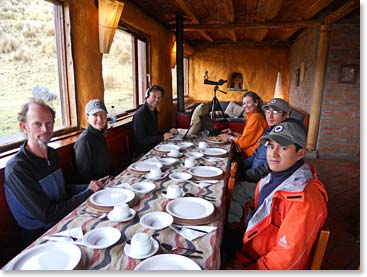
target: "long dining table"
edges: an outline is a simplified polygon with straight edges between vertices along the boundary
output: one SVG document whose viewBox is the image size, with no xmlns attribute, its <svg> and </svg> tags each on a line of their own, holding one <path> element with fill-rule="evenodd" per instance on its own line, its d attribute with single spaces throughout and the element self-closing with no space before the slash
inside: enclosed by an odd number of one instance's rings
<svg viewBox="0 0 367 277">
<path fill-rule="evenodd" d="M 65 217 L 24 250 L 49 242 L 46 236 L 77 227 L 81 227 L 83 234 L 96 228 L 109 226 L 117 228 L 121 234 L 120 239 L 113 245 L 104 249 L 93 249 L 82 244 L 77 246 L 81 249 L 82 255 L 77 269 L 94 270 L 132 270 L 143 260 L 131 258 L 124 253 L 125 244 L 136 232 L 145 232 L 151 235 L 156 234 L 155 239 L 162 243 L 199 250 L 203 252 L 201 257 L 192 259 L 204 270 L 220 270 L 221 262 L 220 249 L 225 218 L 225 191 L 227 171 L 229 160 L 230 144 L 224 143 L 208 143 L 208 147 L 215 147 L 229 151 L 219 158 L 206 156 L 196 159 L 196 166 L 212 166 L 224 170 L 218 182 L 205 187 L 195 185 L 189 181 L 178 182 L 168 177 L 155 181 L 147 180 L 144 174 L 138 174 L 129 166 L 108 183 L 105 187 L 112 188 L 127 182 L 130 186 L 143 181 L 153 182 L 156 186 L 154 190 L 145 194 L 136 193 L 135 200 L 130 206 L 137 213 L 131 220 L 124 222 L 114 222 L 105 217 L 101 218 L 87 215 L 98 214 L 103 214 L 103 210 L 96 209 L 88 199 Z M 199 198 L 210 199 L 214 206 L 214 213 L 204 225 L 218 227 L 213 231 L 192 240 L 187 239 L 169 227 L 157 231 L 143 226 L 139 221 L 142 216 L 153 211 L 166 211 L 166 205 L 172 200 L 167 198 L 164 194 L 170 184 L 177 184 L 182 187 L 185 194 Z M 193 137 L 183 140 L 165 140 L 140 158 L 137 162 L 146 161 L 167 157 L 167 153 L 159 150 L 165 145 L 186 145 L 187 148 L 181 147 L 182 156 L 177 158 L 177 162 L 170 165 L 163 165 L 162 169 L 163 173 L 184 172 L 189 171 L 183 164 L 189 152 L 199 152 L 203 150 L 198 148 L 199 141 L 203 141 L 202 137 Z M 177 250 L 168 252 L 160 247 L 155 255 L 168 253 L 183 254 L 196 254 L 186 250 Z"/>
</svg>

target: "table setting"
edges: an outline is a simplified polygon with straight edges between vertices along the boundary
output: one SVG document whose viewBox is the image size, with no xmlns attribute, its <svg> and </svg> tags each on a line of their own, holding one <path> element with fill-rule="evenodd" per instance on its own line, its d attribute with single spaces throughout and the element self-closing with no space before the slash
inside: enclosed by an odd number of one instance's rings
<svg viewBox="0 0 367 277">
<path fill-rule="evenodd" d="M 33 249 L 52 243 L 70 244 L 78 248 L 82 257 L 76 265 L 64 263 L 60 269 L 150 270 L 158 269 L 219 269 L 220 265 L 219 247 L 222 234 L 224 205 L 224 171 L 227 165 L 227 157 L 215 157 L 215 165 L 205 162 L 206 155 L 198 148 L 200 137 L 186 145 L 183 140 L 177 142 L 185 147 L 180 147 L 174 142 L 162 143 L 147 153 L 139 160 L 129 166 L 107 184 L 104 189 L 94 193 L 82 204 L 49 230 L 20 254 L 29 251 L 33 255 Z M 133 250 L 140 240 L 149 242 L 140 253 Z M 166 157 L 172 149 L 183 153 L 180 158 Z M 188 153 L 193 153 L 195 164 L 185 165 L 185 160 L 193 157 Z M 188 259 L 187 267 L 176 263 L 183 258 Z M 228 155 L 229 145 L 223 144 L 224 149 Z M 46 252 L 54 249 L 43 246 Z M 14 264 L 9 263 L 14 268 Z"/>
</svg>

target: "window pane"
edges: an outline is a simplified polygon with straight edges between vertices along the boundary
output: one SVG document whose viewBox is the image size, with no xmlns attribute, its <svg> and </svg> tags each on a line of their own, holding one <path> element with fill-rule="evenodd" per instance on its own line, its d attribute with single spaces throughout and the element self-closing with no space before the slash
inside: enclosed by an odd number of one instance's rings
<svg viewBox="0 0 367 277">
<path fill-rule="evenodd" d="M 114 38 L 109 54 L 104 54 L 102 60 L 103 76 L 105 93 L 104 98 L 105 103 L 108 110 L 114 105 L 116 110 L 119 112 L 134 108 L 134 98 L 133 94 L 134 90 L 133 75 L 133 63 L 132 46 L 133 36 L 127 32 L 117 29 Z"/>
<path fill-rule="evenodd" d="M 145 94 L 145 90 L 146 90 L 148 86 L 147 83 L 147 54 L 146 56 L 147 51 L 147 47 L 145 42 L 138 39 L 137 47 L 138 57 L 138 89 L 139 101 L 139 105 L 144 103 L 145 99 L 144 98 Z"/>
<path fill-rule="evenodd" d="M 17 115 L 21 106 L 28 98 L 35 97 L 42 98 L 56 110 L 56 126 L 62 126 L 61 117 L 60 92 L 57 59 L 53 4 L 43 0 L 37 0 L 29 1 L 1 1 L 0 10 L 0 88 L 0 120 L 1 124 L 0 135 L 3 143 L 6 137 L 19 133 L 19 128 L 17 122 Z"/>
<path fill-rule="evenodd" d="M 184 96 L 188 96 L 189 95 L 188 90 L 188 75 L 189 71 L 188 62 L 188 57 L 185 56 L 184 59 Z M 172 95 L 173 99 L 176 99 L 177 97 L 177 70 L 177 65 L 171 70 L 172 76 Z"/>
</svg>

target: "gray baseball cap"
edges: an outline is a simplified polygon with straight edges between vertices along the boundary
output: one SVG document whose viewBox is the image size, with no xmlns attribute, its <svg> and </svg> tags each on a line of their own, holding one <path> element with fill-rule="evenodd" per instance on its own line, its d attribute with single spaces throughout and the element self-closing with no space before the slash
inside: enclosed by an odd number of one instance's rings
<svg viewBox="0 0 367 277">
<path fill-rule="evenodd" d="M 278 111 L 282 111 L 287 112 L 289 111 L 289 107 L 287 102 L 284 100 L 280 98 L 274 98 L 271 100 L 266 104 L 262 106 L 262 109 L 265 110 L 269 108 L 270 107 L 274 110 Z"/>
<path fill-rule="evenodd" d="M 92 115 L 98 112 L 105 112 L 107 115 L 107 110 L 105 105 L 101 100 L 97 99 L 91 99 L 87 104 L 85 108 L 85 113 L 89 115 Z"/>
<path fill-rule="evenodd" d="M 283 146 L 287 146 L 292 144 L 296 144 L 304 148 L 306 147 L 306 143 L 307 137 L 305 130 L 301 122 L 297 122 L 294 120 L 290 121 L 286 120 L 273 127 L 272 131 L 267 135 L 263 136 L 259 139 L 259 143 L 263 143 L 271 139 L 277 143 Z"/>
</svg>

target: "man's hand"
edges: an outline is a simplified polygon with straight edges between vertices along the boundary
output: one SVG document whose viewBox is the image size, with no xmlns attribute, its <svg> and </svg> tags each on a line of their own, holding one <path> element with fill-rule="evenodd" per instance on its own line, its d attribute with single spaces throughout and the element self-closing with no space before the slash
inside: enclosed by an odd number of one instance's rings
<svg viewBox="0 0 367 277">
<path fill-rule="evenodd" d="M 174 135 L 178 134 L 178 130 L 176 128 L 172 128 L 170 131 L 170 133 Z"/>
<path fill-rule="evenodd" d="M 231 135 L 232 134 L 232 130 L 229 128 L 225 128 L 227 129 L 223 129 L 221 132 L 222 134 L 226 134 Z"/>
<path fill-rule="evenodd" d="M 101 178 L 98 180 L 92 180 L 89 184 L 88 188 L 95 192 L 101 190 L 99 189 L 103 189 L 104 187 L 112 178 L 111 176 L 107 176 L 102 178 Z"/>
<path fill-rule="evenodd" d="M 168 132 L 164 133 L 163 137 L 164 135 L 164 140 L 166 140 L 173 137 L 175 135 L 171 134 L 173 133 Z"/>
</svg>

